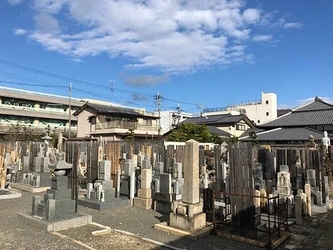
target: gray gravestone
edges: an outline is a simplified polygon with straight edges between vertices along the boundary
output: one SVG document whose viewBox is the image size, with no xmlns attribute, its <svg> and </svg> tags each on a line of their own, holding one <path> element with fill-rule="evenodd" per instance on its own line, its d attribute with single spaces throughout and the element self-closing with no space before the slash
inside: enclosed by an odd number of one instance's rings
<svg viewBox="0 0 333 250">
<path fill-rule="evenodd" d="M 33 167 L 33 171 L 37 172 L 41 172 L 42 160 L 42 158 L 40 157 L 34 157 Z"/>
<path fill-rule="evenodd" d="M 165 173 L 160 175 L 160 193 L 163 194 L 170 194 L 172 193 L 171 182 L 171 174 Z"/>
<path fill-rule="evenodd" d="M 128 176 L 131 176 L 132 172 L 133 174 L 134 168 L 134 164 L 132 160 L 131 159 L 127 159 L 129 160 L 126 160 L 124 167 L 124 174 Z"/>
<path fill-rule="evenodd" d="M 305 172 L 307 172 L 307 182 L 312 186 L 310 187 L 315 187 L 316 185 L 316 174 L 314 169 L 309 169 Z"/>
<path fill-rule="evenodd" d="M 37 211 L 38 205 L 41 201 L 41 196 L 33 196 L 32 205 L 32 213 L 33 217 L 35 215 L 37 215 Z"/>
</svg>

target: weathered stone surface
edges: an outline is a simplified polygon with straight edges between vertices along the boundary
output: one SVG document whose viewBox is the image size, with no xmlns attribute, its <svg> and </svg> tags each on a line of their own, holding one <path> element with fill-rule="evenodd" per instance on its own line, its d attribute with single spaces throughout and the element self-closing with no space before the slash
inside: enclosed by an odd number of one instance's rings
<svg viewBox="0 0 333 250">
<path fill-rule="evenodd" d="M 133 200 L 133 205 L 136 207 L 147 209 L 151 209 L 152 207 L 152 199 L 141 198 L 139 197 L 135 197 Z"/>
<path fill-rule="evenodd" d="M 191 232 L 204 228 L 206 225 L 206 214 L 204 213 L 199 214 L 194 217 L 190 218 L 184 216 L 171 213 L 170 216 L 170 226 L 183 230 Z"/>
<path fill-rule="evenodd" d="M 152 196 L 152 190 L 150 189 L 138 189 L 138 197 L 145 198 L 151 198 Z"/>
<path fill-rule="evenodd" d="M 185 145 L 184 166 L 184 177 L 183 198 L 183 202 L 189 203 L 192 204 L 198 203 L 200 201 L 199 196 L 199 143 L 194 140 L 188 140 Z"/>
</svg>

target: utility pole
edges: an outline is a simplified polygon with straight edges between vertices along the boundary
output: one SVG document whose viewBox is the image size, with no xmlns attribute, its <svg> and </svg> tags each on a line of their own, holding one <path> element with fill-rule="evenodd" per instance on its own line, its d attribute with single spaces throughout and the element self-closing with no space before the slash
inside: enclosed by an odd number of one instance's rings
<svg viewBox="0 0 333 250">
<path fill-rule="evenodd" d="M 195 104 L 198 106 L 196 107 L 200 109 L 200 116 L 202 116 L 203 112 L 204 105 L 202 104 Z"/>
<path fill-rule="evenodd" d="M 179 123 L 180 123 L 181 113 L 182 111 L 180 107 L 180 105 L 179 103 L 176 109 L 176 114 L 174 111 L 173 114 L 173 119 L 172 126 L 174 126 Z"/>
<path fill-rule="evenodd" d="M 160 116 L 161 106 L 161 100 L 163 99 L 162 95 L 159 94 L 159 91 L 158 94 L 154 96 L 155 102 L 155 103 L 157 106 L 157 110 L 156 110 L 158 113 L 158 118 L 159 116 L 157 127 L 158 125 L 158 135 L 160 135 L 161 129 L 161 120 Z"/>
<path fill-rule="evenodd" d="M 111 88 L 110 86 L 111 94 L 111 101 L 112 99 L 112 93 L 115 91 L 114 86 L 115 80 L 110 80 Z"/>
<path fill-rule="evenodd" d="M 69 132 L 68 137 L 69 138 L 71 138 L 71 114 L 72 116 L 71 111 L 71 95 L 72 87 L 72 83 L 70 83 L 69 86 L 69 109 L 68 107 L 69 113 L 69 120 L 68 118 L 69 123 L 68 134 Z"/>
<path fill-rule="evenodd" d="M 180 109 L 180 105 L 179 103 L 176 109 L 177 111 L 177 123 L 176 124 L 180 123 L 180 118 L 181 116 L 180 115 L 182 110 Z"/>
</svg>

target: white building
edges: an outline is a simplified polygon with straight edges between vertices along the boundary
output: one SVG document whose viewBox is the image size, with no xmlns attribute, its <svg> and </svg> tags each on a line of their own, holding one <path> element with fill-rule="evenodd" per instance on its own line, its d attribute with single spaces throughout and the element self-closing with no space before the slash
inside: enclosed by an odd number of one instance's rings
<svg viewBox="0 0 333 250">
<path fill-rule="evenodd" d="M 177 111 L 160 111 L 160 120 L 161 132 L 159 132 L 163 135 L 164 134 L 173 128 L 174 128 L 175 125 L 183 121 L 188 118 L 192 117 L 192 115 L 193 114 L 175 110 Z"/>
<path fill-rule="evenodd" d="M 205 109 L 203 111 L 203 116 L 217 115 L 220 114 L 230 113 L 234 115 L 241 114 L 246 114 L 247 117 L 257 125 L 268 122 L 272 120 L 277 118 L 277 95 L 274 93 L 265 93 L 261 92 L 261 100 L 251 102 L 243 103 L 236 105 L 229 105 L 226 107 L 221 108 Z"/>
</svg>

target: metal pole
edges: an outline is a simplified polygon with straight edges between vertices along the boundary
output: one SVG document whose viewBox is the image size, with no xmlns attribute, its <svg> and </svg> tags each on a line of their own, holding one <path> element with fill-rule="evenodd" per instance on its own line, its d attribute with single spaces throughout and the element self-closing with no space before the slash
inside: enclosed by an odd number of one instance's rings
<svg viewBox="0 0 333 250">
<path fill-rule="evenodd" d="M 68 118 L 69 122 L 69 126 L 68 131 L 69 135 L 68 133 L 68 138 L 71 138 L 71 114 L 72 116 L 71 111 L 71 95 L 72 87 L 72 83 L 70 83 L 69 86 L 69 110 L 68 108 L 69 112 L 69 120 Z"/>
</svg>

